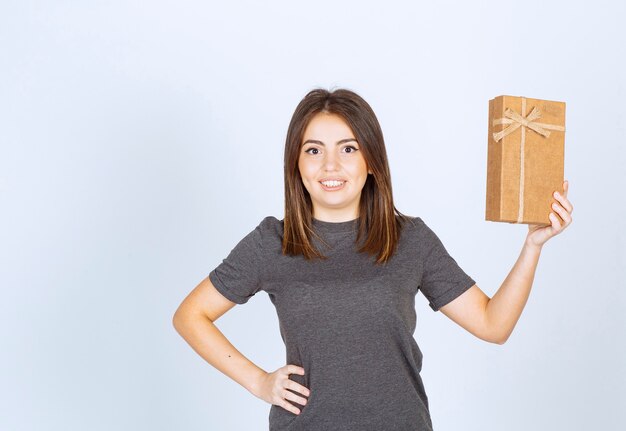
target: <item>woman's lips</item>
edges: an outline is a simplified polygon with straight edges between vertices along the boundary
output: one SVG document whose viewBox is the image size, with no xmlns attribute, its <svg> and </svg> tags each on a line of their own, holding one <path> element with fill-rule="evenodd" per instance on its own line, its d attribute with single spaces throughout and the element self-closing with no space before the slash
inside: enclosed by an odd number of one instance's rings
<svg viewBox="0 0 626 431">
<path fill-rule="evenodd" d="M 329 187 L 320 182 L 320 184 L 325 191 L 336 191 L 340 190 L 344 187 L 346 182 L 344 181 L 341 185 L 334 187 Z"/>
</svg>

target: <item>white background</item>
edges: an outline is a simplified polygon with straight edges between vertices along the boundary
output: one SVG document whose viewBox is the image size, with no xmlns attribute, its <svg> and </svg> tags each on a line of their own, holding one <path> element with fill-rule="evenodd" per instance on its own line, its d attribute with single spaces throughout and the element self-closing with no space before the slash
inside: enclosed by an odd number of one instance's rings
<svg viewBox="0 0 626 431">
<path fill-rule="evenodd" d="M 312 88 L 347 87 L 369 101 L 383 127 L 391 169 L 396 206 L 404 213 L 421 217 L 439 236 L 452 256 L 490 297 L 497 291 L 519 255 L 528 226 L 485 221 L 488 100 L 503 93 L 567 102 L 565 173 L 574 209 L 574 224 L 544 246 L 529 301 L 509 341 L 503 345 L 486 344 L 429 307 L 421 292 L 416 298 L 418 319 L 415 337 L 424 354 L 423 376 L 435 430 L 620 430 L 626 427 L 625 281 L 625 124 L 624 3 L 527 1 L 387 2 L 17 1 L 0 3 L 0 340 L 0 430 L 266 430 L 270 406 L 206 363 L 176 334 L 170 319 L 181 301 L 265 215 L 283 216 L 283 148 L 288 123 L 299 100 Z M 223 316 L 216 324 L 239 350 L 268 372 L 286 364 L 274 307 L 264 292 Z"/>
</svg>

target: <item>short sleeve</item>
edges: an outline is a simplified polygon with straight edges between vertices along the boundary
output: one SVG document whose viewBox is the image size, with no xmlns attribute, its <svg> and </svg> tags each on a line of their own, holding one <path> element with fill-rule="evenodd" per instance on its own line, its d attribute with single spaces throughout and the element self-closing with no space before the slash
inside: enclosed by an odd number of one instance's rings
<svg viewBox="0 0 626 431">
<path fill-rule="evenodd" d="M 420 285 L 420 289 L 429 302 L 429 306 L 436 311 L 456 298 L 473 286 L 475 282 L 457 263 L 455 259 L 450 255 L 436 234 L 422 221 L 418 218 L 419 223 L 421 226 L 421 234 L 420 238 L 422 242 L 420 249 L 420 253 L 422 265 L 422 276 Z"/>
<path fill-rule="evenodd" d="M 262 221 L 254 230 L 249 233 L 233 248 L 225 259 L 215 268 L 209 273 L 209 277 L 212 283 L 218 291 L 228 299 L 238 304 L 244 304 L 255 294 L 262 288 L 262 276 L 263 236 Z"/>
</svg>

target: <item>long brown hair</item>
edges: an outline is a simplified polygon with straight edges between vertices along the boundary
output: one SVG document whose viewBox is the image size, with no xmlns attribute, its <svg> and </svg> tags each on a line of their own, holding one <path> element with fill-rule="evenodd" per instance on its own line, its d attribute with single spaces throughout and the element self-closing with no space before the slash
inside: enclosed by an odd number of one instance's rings
<svg viewBox="0 0 626 431">
<path fill-rule="evenodd" d="M 397 210 L 393 203 L 392 188 L 387 156 L 382 131 L 376 116 L 369 104 L 353 91 L 346 89 L 337 89 L 333 91 L 317 88 L 309 92 L 300 102 L 296 108 L 289 125 L 286 140 L 284 155 L 285 204 L 284 231 L 282 246 L 283 254 L 294 255 L 303 254 L 306 259 L 318 258 L 327 259 L 312 245 L 312 234 L 319 238 L 313 229 L 312 216 L 313 211 L 311 198 L 303 183 L 298 166 L 304 132 L 310 120 L 319 112 L 336 114 L 342 117 L 350 127 L 355 136 L 371 174 L 367 178 L 361 193 L 359 208 L 357 243 L 365 238 L 358 251 L 376 255 L 376 263 L 386 263 L 394 254 L 403 224 L 409 218 Z"/>
</svg>

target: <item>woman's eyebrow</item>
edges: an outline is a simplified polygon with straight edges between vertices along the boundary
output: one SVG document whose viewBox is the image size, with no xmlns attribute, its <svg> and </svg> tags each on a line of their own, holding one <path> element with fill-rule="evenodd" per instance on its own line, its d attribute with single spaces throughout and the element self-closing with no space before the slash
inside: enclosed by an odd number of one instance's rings
<svg viewBox="0 0 626 431">
<path fill-rule="evenodd" d="M 312 143 L 317 144 L 324 146 L 326 145 L 321 141 L 317 140 L 309 139 L 310 140 L 306 140 L 303 144 L 304 145 L 308 143 Z M 355 138 L 346 138 L 336 142 L 337 145 L 348 142 L 352 141 L 357 142 Z"/>
</svg>

